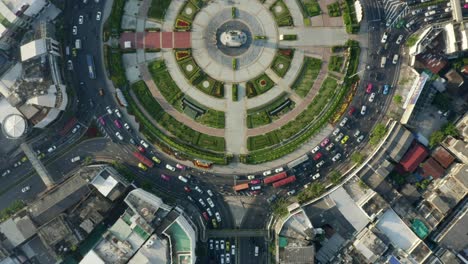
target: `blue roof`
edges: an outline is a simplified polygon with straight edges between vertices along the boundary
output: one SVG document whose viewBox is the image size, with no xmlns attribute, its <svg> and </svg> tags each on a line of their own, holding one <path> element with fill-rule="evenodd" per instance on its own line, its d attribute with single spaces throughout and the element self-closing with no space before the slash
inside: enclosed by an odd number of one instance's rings
<svg viewBox="0 0 468 264">
<path fill-rule="evenodd" d="M 392 255 L 389 260 L 388 263 L 393 264 L 401 264 L 399 260 L 395 257 Z"/>
</svg>

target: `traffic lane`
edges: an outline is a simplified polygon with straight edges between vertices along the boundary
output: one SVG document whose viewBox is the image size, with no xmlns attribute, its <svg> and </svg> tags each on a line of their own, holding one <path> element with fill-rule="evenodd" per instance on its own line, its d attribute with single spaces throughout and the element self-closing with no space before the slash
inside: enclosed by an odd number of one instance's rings
<svg viewBox="0 0 468 264">
<path fill-rule="evenodd" d="M 18 184 L 10 187 L 2 191 L 0 202 L 0 210 L 3 210 L 9 206 L 16 200 L 22 200 L 28 203 L 34 201 L 38 195 L 46 190 L 46 186 L 42 181 L 38 174 L 34 174 L 28 177 Z M 31 188 L 26 192 L 22 193 L 22 188 L 28 186 Z"/>
<path fill-rule="evenodd" d="M 239 263 L 252 264 L 267 263 L 267 254 L 269 254 L 268 249 L 267 243 L 263 237 L 256 237 L 246 238 L 242 237 L 244 238 L 239 238 L 239 248 L 238 253 Z M 258 256 L 255 256 L 255 246 L 259 247 L 259 252 Z"/>
</svg>

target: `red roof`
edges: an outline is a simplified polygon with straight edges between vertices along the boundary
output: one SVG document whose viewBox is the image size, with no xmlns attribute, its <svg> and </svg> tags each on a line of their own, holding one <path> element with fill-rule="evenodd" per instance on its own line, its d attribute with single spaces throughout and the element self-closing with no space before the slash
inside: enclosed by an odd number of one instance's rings
<svg viewBox="0 0 468 264">
<path fill-rule="evenodd" d="M 406 153 L 400 161 L 400 164 L 406 172 L 414 172 L 414 171 L 418 166 L 429 154 L 428 150 L 423 146 L 417 142 L 413 142 L 412 146 L 411 147 Z"/>
<path fill-rule="evenodd" d="M 440 146 L 439 147 L 435 149 L 435 150 L 432 154 L 432 156 L 442 167 L 447 168 L 454 162 L 455 158 L 444 148 Z"/>
<path fill-rule="evenodd" d="M 434 159 L 431 157 L 425 161 L 422 165 L 420 169 L 420 173 L 423 177 L 427 177 L 431 176 L 434 178 L 438 178 L 442 177 L 445 173 L 445 169 Z"/>
</svg>

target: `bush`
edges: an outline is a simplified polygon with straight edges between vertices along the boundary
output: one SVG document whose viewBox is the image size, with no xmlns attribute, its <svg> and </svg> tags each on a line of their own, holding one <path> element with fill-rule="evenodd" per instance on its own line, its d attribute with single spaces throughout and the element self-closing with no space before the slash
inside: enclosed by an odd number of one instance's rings
<svg viewBox="0 0 468 264">
<path fill-rule="evenodd" d="M 282 36 L 282 40 L 280 37 L 280 40 L 290 41 L 297 40 L 297 35 L 295 34 L 285 34 L 280 36 Z"/>
<path fill-rule="evenodd" d="M 377 124 L 372 132 L 371 131 L 370 139 L 369 143 L 372 145 L 377 145 L 386 134 L 387 133 L 387 129 L 385 125 L 383 124 Z"/>
<path fill-rule="evenodd" d="M 326 190 L 323 184 L 318 182 L 314 182 L 309 186 L 298 193 L 297 197 L 299 202 L 302 203 L 303 203 L 311 199 L 319 197 Z"/>
<path fill-rule="evenodd" d="M 356 12 L 354 6 L 354 1 L 352 0 L 345 0 L 343 4 L 342 10 L 343 12 L 343 19 L 346 29 L 347 33 L 351 34 L 355 34 L 359 32 L 359 25 L 357 21 Z"/>
<path fill-rule="evenodd" d="M 317 16 L 321 14 L 321 10 L 320 6 L 317 1 L 318 0 L 301 0 L 302 8 L 303 12 L 305 12 L 306 16 L 310 17 Z"/>
<path fill-rule="evenodd" d="M 238 101 L 238 84 L 233 84 L 232 87 L 232 100 L 234 101 Z"/>
<path fill-rule="evenodd" d="M 110 15 L 106 21 L 104 27 L 104 29 L 105 41 L 110 34 L 118 37 L 120 35 L 121 29 L 121 22 L 124 11 L 124 7 L 126 2 L 126 0 L 114 0 L 113 2 L 112 9 Z"/>
<path fill-rule="evenodd" d="M 14 200 L 9 206 L 4 209 L 0 211 L 0 221 L 4 221 L 9 218 L 22 209 L 27 205 L 21 200 Z"/>
<path fill-rule="evenodd" d="M 276 0 L 270 8 L 270 10 L 274 17 L 276 22 L 279 27 L 288 26 L 294 26 L 292 17 L 288 8 L 285 3 L 281 0 Z"/>
<path fill-rule="evenodd" d="M 330 180 L 334 185 L 335 183 L 335 185 L 339 183 L 342 176 L 340 172 L 335 170 L 334 170 L 330 172 Z"/>
<path fill-rule="evenodd" d="M 405 43 L 407 47 L 410 47 L 414 46 L 419 39 L 419 36 L 417 35 L 413 35 L 415 34 L 411 35 L 407 40 L 406 43 Z"/>
<path fill-rule="evenodd" d="M 158 20 L 164 20 L 165 13 L 171 2 L 171 0 L 152 0 L 151 3 L 150 7 L 147 14 L 149 18 L 152 18 Z"/>
<path fill-rule="evenodd" d="M 340 4 L 337 2 L 327 5 L 328 13 L 330 17 L 337 17 L 341 16 L 341 11 Z"/>
<path fill-rule="evenodd" d="M 125 75 L 125 71 L 122 60 L 122 53 L 117 49 L 108 48 L 104 50 L 107 51 L 106 57 L 107 59 L 107 65 L 110 76 L 111 81 L 113 82 L 115 87 L 121 88 L 127 85 L 127 80 Z"/>
<path fill-rule="evenodd" d="M 318 59 L 306 57 L 300 72 L 291 87 L 299 96 L 304 97 L 308 94 L 314 83 L 321 69 L 322 61 Z"/>
<path fill-rule="evenodd" d="M 362 163 L 364 160 L 364 155 L 362 153 L 358 152 L 354 152 L 351 156 L 351 161 L 352 161 L 356 164 L 362 164 Z"/>
<path fill-rule="evenodd" d="M 441 131 L 434 131 L 436 132 L 432 133 L 429 139 L 429 144 L 430 148 L 432 148 L 438 145 L 444 140 L 445 136 L 443 132 Z"/>
</svg>

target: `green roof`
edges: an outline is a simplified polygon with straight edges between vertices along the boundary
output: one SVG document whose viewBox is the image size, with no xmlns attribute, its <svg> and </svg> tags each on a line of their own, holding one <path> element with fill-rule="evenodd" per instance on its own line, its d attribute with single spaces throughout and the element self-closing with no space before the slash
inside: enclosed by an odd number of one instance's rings
<svg viewBox="0 0 468 264">
<path fill-rule="evenodd" d="M 279 237 L 279 247 L 283 247 L 282 248 L 287 246 L 288 244 L 288 239 L 284 237 Z"/>
<path fill-rule="evenodd" d="M 417 235 L 420 239 L 424 239 L 428 235 L 429 231 L 428 229 L 421 220 L 417 219 L 414 219 L 412 223 L 411 228 Z"/>
<path fill-rule="evenodd" d="M 185 232 L 177 222 L 174 222 L 167 230 L 166 232 L 170 235 L 173 247 L 174 247 L 176 252 L 189 252 L 191 249 L 190 244 L 190 240 L 186 233 Z"/>
</svg>

